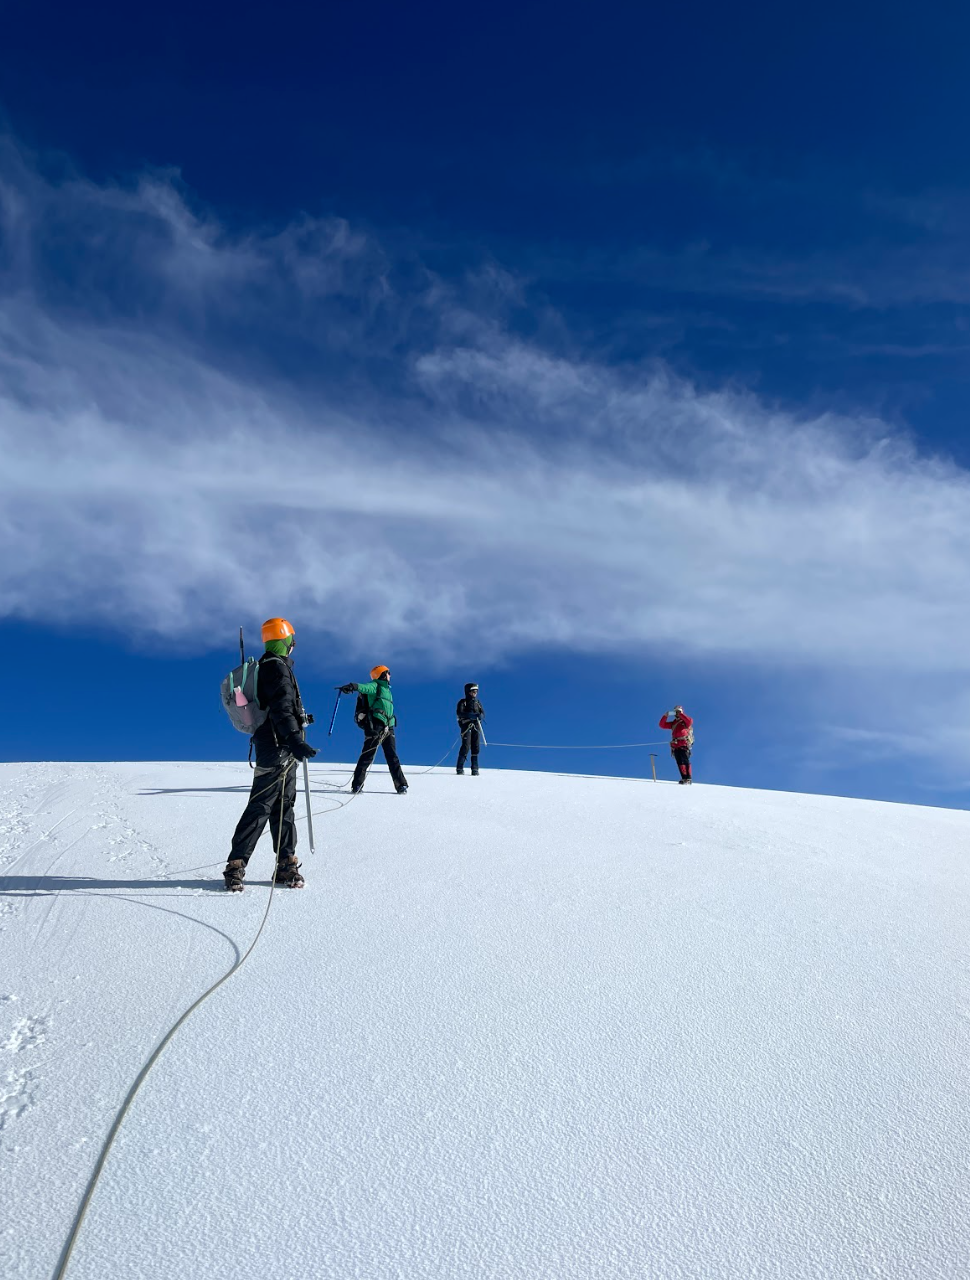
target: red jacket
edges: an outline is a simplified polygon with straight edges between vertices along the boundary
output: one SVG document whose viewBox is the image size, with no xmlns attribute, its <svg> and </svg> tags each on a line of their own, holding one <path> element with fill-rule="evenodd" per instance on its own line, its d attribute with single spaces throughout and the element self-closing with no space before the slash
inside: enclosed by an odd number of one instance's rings
<svg viewBox="0 0 970 1280">
<path fill-rule="evenodd" d="M 692 718 L 683 714 L 676 717 L 672 723 L 668 723 L 666 712 L 659 722 L 659 727 L 664 730 L 671 730 L 671 748 L 690 746 L 689 734 L 693 724 Z"/>
</svg>

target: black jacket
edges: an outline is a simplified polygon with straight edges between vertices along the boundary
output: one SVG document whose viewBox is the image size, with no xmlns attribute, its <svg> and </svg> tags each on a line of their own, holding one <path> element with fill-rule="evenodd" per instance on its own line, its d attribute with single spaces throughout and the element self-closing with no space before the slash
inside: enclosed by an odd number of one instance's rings
<svg viewBox="0 0 970 1280">
<path fill-rule="evenodd" d="M 253 737 L 257 765 L 271 766 L 280 763 L 296 744 L 303 741 L 304 712 L 299 689 L 292 667 L 292 657 L 282 658 L 264 652 L 258 663 L 257 697 L 260 707 L 270 712 Z"/>
<path fill-rule="evenodd" d="M 467 722 L 473 720 L 481 720 L 484 716 L 484 708 L 477 698 L 466 696 L 457 702 L 456 713 L 459 722 Z"/>
</svg>

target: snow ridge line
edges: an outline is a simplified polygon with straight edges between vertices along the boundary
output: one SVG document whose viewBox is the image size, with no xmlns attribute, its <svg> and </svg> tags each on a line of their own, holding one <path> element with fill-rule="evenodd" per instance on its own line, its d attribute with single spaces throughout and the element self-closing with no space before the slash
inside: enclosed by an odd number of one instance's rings
<svg viewBox="0 0 970 1280">
<path fill-rule="evenodd" d="M 82 1226 L 115 1139 L 138 1091 L 164 1050 L 193 1013 L 198 1008 L 240 969 L 255 949 L 267 921 L 276 885 L 275 863 L 265 910 L 252 942 L 244 954 L 213 984 L 196 999 L 180 1016 L 160 1041 L 135 1078 L 112 1124 L 96 1162 L 70 1232 L 66 1240 L 52 1280 L 63 1280 Z M 286 774 L 297 761 L 291 760 L 284 771 L 280 784 L 281 832 L 284 801 L 284 781 Z M 274 854 L 278 860 L 278 845 Z"/>
</svg>

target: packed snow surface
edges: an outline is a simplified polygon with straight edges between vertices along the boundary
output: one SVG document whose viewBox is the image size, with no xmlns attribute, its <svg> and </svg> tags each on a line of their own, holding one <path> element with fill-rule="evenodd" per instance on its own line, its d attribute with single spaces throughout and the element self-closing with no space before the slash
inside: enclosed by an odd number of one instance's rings
<svg viewBox="0 0 970 1280">
<path fill-rule="evenodd" d="M 348 804 L 348 771 L 325 764 L 310 768 L 317 855 L 301 843 L 307 889 L 274 893 L 265 929 L 249 960 L 179 1029 L 138 1092 L 106 1164 L 67 1274 L 72 1279 L 333 1280 L 821 1280 L 970 1276 L 968 897 L 970 814 L 834 798 L 532 773 L 411 773 L 411 793 L 399 798 L 378 764 L 364 793 Z M 219 873 L 251 779 L 245 764 L 0 765 L 0 1272 L 6 1280 L 48 1280 L 114 1116 L 146 1059 L 180 1014 L 250 946 L 267 904 L 272 852 L 267 834 L 255 853 L 244 895 L 226 895 Z"/>
</svg>

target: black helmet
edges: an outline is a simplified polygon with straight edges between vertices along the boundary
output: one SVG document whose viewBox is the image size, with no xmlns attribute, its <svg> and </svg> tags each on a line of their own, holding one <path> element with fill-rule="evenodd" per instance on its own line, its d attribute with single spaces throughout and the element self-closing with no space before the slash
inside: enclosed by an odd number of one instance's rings
<svg viewBox="0 0 970 1280">
<path fill-rule="evenodd" d="M 477 683 L 466 683 L 464 687 L 465 698 L 472 696 L 472 692 L 477 693 L 479 687 Z"/>
</svg>

